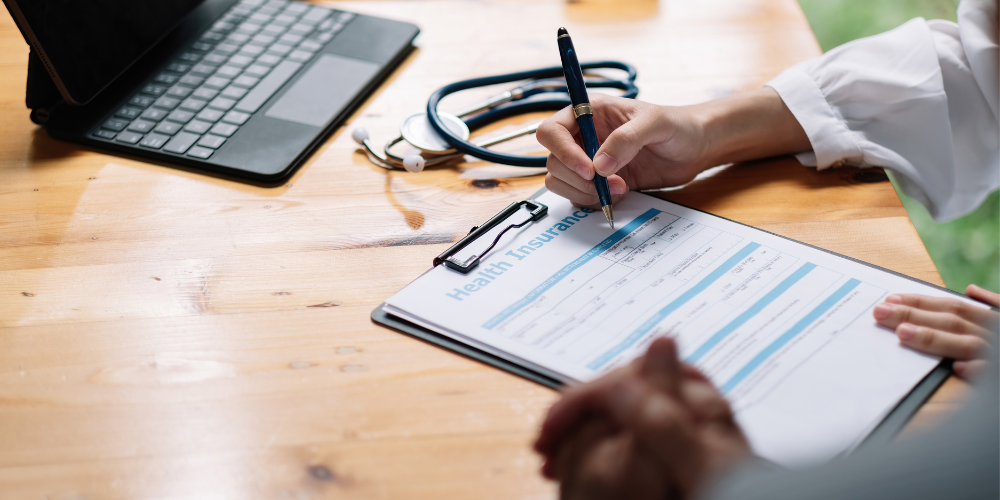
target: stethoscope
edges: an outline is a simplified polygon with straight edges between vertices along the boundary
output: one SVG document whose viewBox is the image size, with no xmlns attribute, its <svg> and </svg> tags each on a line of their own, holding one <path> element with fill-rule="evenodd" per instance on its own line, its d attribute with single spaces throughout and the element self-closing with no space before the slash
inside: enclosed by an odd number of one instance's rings
<svg viewBox="0 0 1000 500">
<path fill-rule="evenodd" d="M 352 138 L 366 150 L 373 164 L 389 170 L 401 168 L 414 173 L 422 171 L 425 167 L 442 164 L 468 155 L 489 162 L 522 167 L 545 167 L 547 157 L 507 154 L 487 149 L 491 146 L 537 132 L 538 123 L 479 143 L 469 142 L 471 132 L 494 122 L 520 114 L 544 111 L 556 111 L 570 105 L 561 65 L 529 71 L 465 80 L 448 85 L 434 92 L 428 100 L 426 112 L 413 115 L 404 121 L 397 137 L 387 142 L 380 153 L 371 145 L 367 131 L 363 127 L 352 130 Z M 438 111 L 438 104 L 444 97 L 457 92 L 474 88 L 524 80 L 528 82 L 452 114 Z M 638 92 L 635 67 L 615 60 L 581 64 L 582 70 L 614 69 L 626 72 L 626 78 L 621 80 L 587 76 L 587 88 L 609 88 L 622 90 L 621 97 L 635 98 Z M 401 156 L 393 151 L 393 147 L 404 141 L 419 149 L 422 153 Z"/>
</svg>

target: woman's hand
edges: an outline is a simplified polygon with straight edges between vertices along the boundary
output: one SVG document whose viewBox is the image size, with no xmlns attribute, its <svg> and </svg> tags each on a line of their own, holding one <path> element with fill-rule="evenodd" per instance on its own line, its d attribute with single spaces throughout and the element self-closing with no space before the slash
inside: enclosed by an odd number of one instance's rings
<svg viewBox="0 0 1000 500">
<path fill-rule="evenodd" d="M 540 125 L 536 135 L 539 142 L 550 151 L 546 187 L 580 206 L 598 207 L 598 199 L 592 179 L 596 173 L 607 177 L 614 203 L 631 189 L 652 189 L 686 184 L 706 168 L 726 163 L 804 151 L 810 148 L 809 139 L 775 90 L 765 87 L 697 105 L 670 107 L 593 93 L 591 99 L 596 132 L 602 144 L 592 162 L 580 145 L 579 129 L 571 108 L 561 110 Z"/>
<path fill-rule="evenodd" d="M 561 110 L 540 125 L 536 134 L 538 141 L 550 151 L 547 164 L 546 188 L 581 206 L 598 206 L 597 194 L 592 180 L 596 172 L 608 178 L 613 201 L 617 202 L 629 189 L 643 189 L 678 185 L 690 182 L 704 167 L 699 160 L 704 154 L 705 143 L 701 126 L 688 110 L 666 107 L 635 100 L 620 98 L 594 93 L 591 97 L 595 126 L 599 139 L 603 144 L 592 162 L 580 145 L 579 129 L 571 108 Z"/>
<path fill-rule="evenodd" d="M 679 360 L 674 340 L 662 338 L 653 342 L 645 355 L 629 365 L 590 383 L 570 389 L 550 410 L 535 446 L 547 459 L 542 473 L 561 482 L 562 498 L 691 498 L 708 475 L 748 455 L 749 445 L 733 418 L 729 405 L 704 375 Z"/>
<path fill-rule="evenodd" d="M 1000 315 L 988 309 L 978 307 L 956 299 L 926 296 L 915 294 L 894 294 L 886 297 L 885 302 L 876 306 L 873 313 L 878 324 L 894 330 L 901 344 L 925 353 L 955 359 L 954 370 L 962 378 L 971 378 L 987 363 L 983 359 L 986 349 L 995 348 L 1000 320 Z M 1000 295 L 970 284 L 965 291 L 968 296 L 983 303 L 1000 307 Z"/>
</svg>

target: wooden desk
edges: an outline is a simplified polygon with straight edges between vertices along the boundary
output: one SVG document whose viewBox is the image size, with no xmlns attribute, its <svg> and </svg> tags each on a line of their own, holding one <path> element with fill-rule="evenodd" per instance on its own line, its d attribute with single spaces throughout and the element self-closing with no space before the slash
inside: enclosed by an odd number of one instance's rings
<svg viewBox="0 0 1000 500">
<path fill-rule="evenodd" d="M 9 16 L 0 22 L 0 498 L 83 499 L 552 498 L 554 487 L 537 476 L 538 460 L 528 446 L 555 392 L 372 324 L 368 312 L 429 267 L 432 257 L 499 208 L 538 189 L 541 178 L 471 180 L 475 164 L 412 175 L 373 168 L 342 129 L 283 187 L 262 188 L 221 180 L 53 140 L 29 122 L 24 100 L 27 48 Z M 423 28 L 419 48 L 351 121 L 380 141 L 394 133 L 403 118 L 421 109 L 433 88 L 466 77 L 557 64 L 555 28 L 569 26 L 581 51 L 592 59 L 625 57 L 640 69 L 641 98 L 658 103 L 691 103 L 758 86 L 784 68 L 821 53 L 795 0 L 601 1 L 489 1 L 347 2 L 342 8 L 414 21 Z M 942 283 L 889 183 L 849 169 L 817 173 L 786 159 L 736 166 L 665 197 L 933 282 Z M 940 393 L 926 417 L 952 404 L 961 386 Z"/>
</svg>

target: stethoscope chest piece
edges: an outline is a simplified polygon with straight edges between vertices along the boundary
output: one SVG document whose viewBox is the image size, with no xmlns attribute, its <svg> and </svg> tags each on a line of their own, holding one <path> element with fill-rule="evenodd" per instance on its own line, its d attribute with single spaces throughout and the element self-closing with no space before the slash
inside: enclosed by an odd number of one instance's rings
<svg viewBox="0 0 1000 500">
<path fill-rule="evenodd" d="M 434 155 L 441 155 L 455 152 L 455 149 L 451 146 L 436 132 L 425 113 L 418 113 L 407 118 L 400 127 L 400 136 L 410 144 L 426 153 Z M 451 133 L 467 141 L 471 135 L 470 130 L 464 121 L 454 115 L 442 112 L 438 112 L 444 124 Z"/>
</svg>

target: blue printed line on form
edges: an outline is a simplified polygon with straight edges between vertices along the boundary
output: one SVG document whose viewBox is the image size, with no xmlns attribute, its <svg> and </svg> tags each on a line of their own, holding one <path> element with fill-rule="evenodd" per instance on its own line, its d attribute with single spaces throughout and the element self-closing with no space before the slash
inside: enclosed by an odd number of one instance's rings
<svg viewBox="0 0 1000 500">
<path fill-rule="evenodd" d="M 758 354 L 720 388 L 721 393 L 726 394 L 771 356 L 807 327 L 830 309 L 861 283 L 858 279 L 851 279 L 836 291 L 780 337 L 774 341 Z"/>
<path fill-rule="evenodd" d="M 692 354 L 686 358 L 685 362 L 692 364 L 696 362 L 725 338 L 751 318 L 757 314 L 817 266 L 811 263 L 806 263 L 784 280 L 755 303 L 748 309 L 720 330 L 710 338 Z"/>
<path fill-rule="evenodd" d="M 533 301 L 572 272 L 599 255 L 624 238 L 643 224 L 662 212 L 656 209 L 650 209 L 636 218 L 575 260 L 561 269 L 555 274 L 544 281 L 524 297 L 505 309 L 482 325 L 485 329 L 490 330 Z"/>
<path fill-rule="evenodd" d="M 650 318 L 631 334 L 615 346 L 586 366 L 590 369 L 595 371 L 639 340 L 670 314 L 701 292 L 738 264 L 758 248 L 761 244 L 751 242 L 683 294 L 668 304 Z"/>
</svg>

